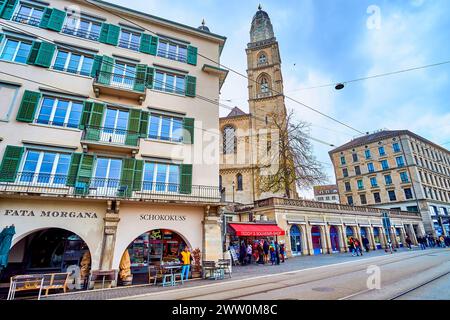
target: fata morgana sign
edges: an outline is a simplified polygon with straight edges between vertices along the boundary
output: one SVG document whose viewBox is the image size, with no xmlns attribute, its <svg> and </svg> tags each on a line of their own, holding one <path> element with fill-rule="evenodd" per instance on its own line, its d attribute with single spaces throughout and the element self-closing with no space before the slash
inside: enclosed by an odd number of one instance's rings
<svg viewBox="0 0 450 320">
<path fill-rule="evenodd" d="M 88 219 L 97 219 L 98 217 L 95 212 L 90 212 L 68 211 L 62 211 L 42 210 L 38 211 L 22 209 L 5 209 L 3 215 L 3 216 L 20 217 L 37 217 L 60 218 L 65 218 Z"/>
</svg>

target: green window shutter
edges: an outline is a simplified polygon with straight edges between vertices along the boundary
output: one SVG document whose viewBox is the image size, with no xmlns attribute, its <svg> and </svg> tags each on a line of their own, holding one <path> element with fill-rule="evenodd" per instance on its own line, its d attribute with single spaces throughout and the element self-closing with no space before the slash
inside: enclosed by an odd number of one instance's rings
<svg viewBox="0 0 450 320">
<path fill-rule="evenodd" d="M 179 192 L 183 194 L 190 194 L 192 191 L 192 164 L 182 164 L 180 167 L 180 190 Z"/>
<path fill-rule="evenodd" d="M 3 9 L 1 12 L 1 17 L 4 19 L 9 20 L 11 19 L 14 12 L 16 6 L 19 1 L 17 0 L 6 0 L 3 4 L 2 6 L 0 2 L 0 9 L 3 5 Z"/>
<path fill-rule="evenodd" d="M 50 67 L 56 47 L 54 44 L 46 42 L 42 42 L 39 49 L 34 65 L 45 67 L 47 68 Z"/>
<path fill-rule="evenodd" d="M 186 88 L 185 95 L 189 97 L 195 97 L 196 95 L 196 77 L 187 75 L 189 76 L 186 76 Z"/>
<path fill-rule="evenodd" d="M 48 27 L 51 15 L 54 9 L 46 7 L 44 10 L 44 12 L 41 21 L 39 25 L 39 27 L 47 29 L 46 28 Z"/>
<path fill-rule="evenodd" d="M 155 56 L 157 53 L 158 41 L 159 43 L 159 38 L 155 36 L 152 36 L 151 41 L 149 53 L 150 54 Z"/>
<path fill-rule="evenodd" d="M 2 42 L 4 35 L 3 33 L 0 33 L 0 44 Z M 1 1 L 2 0 L 0 0 L 0 1 Z"/>
<path fill-rule="evenodd" d="M 99 42 L 106 43 L 107 38 L 109 30 L 109 24 L 105 23 L 102 23 L 101 29 L 100 31 Z"/>
<path fill-rule="evenodd" d="M 41 96 L 41 92 L 35 92 L 27 90 L 24 93 L 18 113 L 16 119 L 18 121 L 31 123 L 34 119 L 35 113 L 37 109 Z"/>
<path fill-rule="evenodd" d="M 198 49 L 197 48 L 192 46 L 188 46 L 187 51 L 187 63 L 196 66 L 197 64 L 197 58 L 198 54 L 197 53 Z"/>
<path fill-rule="evenodd" d="M 146 87 L 150 89 L 154 88 L 153 87 L 154 77 L 155 72 L 155 68 L 149 67 L 147 67 L 146 78 Z"/>
<path fill-rule="evenodd" d="M 148 126 L 149 116 L 149 112 L 145 111 L 143 111 L 141 112 L 140 125 L 140 130 L 139 130 L 141 139 L 142 138 L 146 138 L 148 133 Z"/>
<path fill-rule="evenodd" d="M 145 90 L 146 77 L 147 69 L 147 65 L 139 64 L 138 63 L 136 70 L 136 77 L 135 77 L 133 90 L 141 92 L 144 92 Z"/>
<path fill-rule="evenodd" d="M 4 9 L 6 6 L 7 0 L 0 0 L 0 18 L 2 15 L 2 13 Z"/>
<path fill-rule="evenodd" d="M 5 150 L 0 168 L 0 182 L 13 182 L 15 181 L 20 164 L 24 150 L 23 147 L 12 146 L 8 145 Z"/>
<path fill-rule="evenodd" d="M 132 158 L 127 158 L 122 161 L 122 169 L 120 183 L 121 187 L 126 187 L 126 189 L 121 189 L 124 190 L 124 194 L 120 194 L 120 196 L 131 196 L 133 189 L 133 182 L 135 169 L 135 165 L 136 159 Z"/>
<path fill-rule="evenodd" d="M 60 32 L 62 29 L 63 24 L 66 16 L 66 12 L 57 9 L 53 9 L 47 26 L 47 29 L 54 30 L 52 31 Z"/>
<path fill-rule="evenodd" d="M 100 134 L 103 117 L 103 114 L 105 109 L 105 105 L 101 103 L 94 103 L 92 107 L 91 116 L 90 114 L 88 129 L 87 127 L 86 134 L 86 140 L 90 140 L 97 141 L 100 139 Z"/>
<path fill-rule="evenodd" d="M 95 155 L 83 153 L 81 156 L 79 169 L 78 167 L 77 179 L 76 183 L 81 183 L 85 184 L 86 188 L 91 182 L 92 174 L 92 170 L 94 166 L 95 159 Z"/>
<path fill-rule="evenodd" d="M 125 141 L 125 144 L 128 145 L 133 146 L 137 146 L 138 138 L 139 140 L 140 130 L 140 121 L 141 111 L 136 109 L 131 109 L 129 113 L 128 129 L 127 134 Z"/>
<path fill-rule="evenodd" d="M 193 144 L 194 142 L 194 124 L 195 120 L 192 118 L 184 118 L 183 121 L 183 142 L 186 144 Z"/>
<path fill-rule="evenodd" d="M 69 170 L 66 185 L 69 186 L 75 186 L 79 169 L 80 164 L 82 155 L 82 153 L 72 153 L 70 167 L 69 165 Z"/>
<path fill-rule="evenodd" d="M 92 111 L 93 106 L 93 102 L 89 101 L 84 101 L 83 104 L 83 110 L 81 119 L 79 127 L 79 129 L 83 130 L 89 123 L 90 117 L 90 115 Z"/>
<path fill-rule="evenodd" d="M 103 43 L 109 44 L 115 46 L 117 46 L 120 33 L 120 27 L 110 24 L 103 23 L 101 29 L 99 41 Z"/>
<path fill-rule="evenodd" d="M 112 72 L 114 63 L 114 58 L 107 56 L 103 56 L 99 75 L 97 81 L 98 83 L 106 85 L 110 85 L 111 80 L 112 76 Z"/>
<path fill-rule="evenodd" d="M 152 36 L 144 33 L 141 35 L 140 48 L 140 52 L 150 54 L 151 50 L 151 46 Z"/>
<path fill-rule="evenodd" d="M 142 185 L 143 171 L 144 161 L 142 160 L 136 160 L 135 163 L 134 175 L 133 180 L 133 191 L 138 191 L 142 190 Z"/>
<path fill-rule="evenodd" d="M 37 57 L 41 44 L 41 42 L 33 41 L 31 49 L 26 63 L 32 65 L 35 63 Z"/>
<path fill-rule="evenodd" d="M 92 68 L 91 71 L 91 77 L 96 78 L 98 75 L 99 70 L 100 72 L 101 63 L 102 65 L 103 56 L 97 55 L 95 55 Z"/>
</svg>

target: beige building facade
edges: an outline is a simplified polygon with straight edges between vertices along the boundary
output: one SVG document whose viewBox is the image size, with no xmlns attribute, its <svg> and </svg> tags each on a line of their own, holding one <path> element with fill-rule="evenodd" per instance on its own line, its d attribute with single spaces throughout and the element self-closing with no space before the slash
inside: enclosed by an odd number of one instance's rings
<svg viewBox="0 0 450 320">
<path fill-rule="evenodd" d="M 360 239 L 367 238 L 369 242 L 369 250 L 386 249 L 389 239 L 394 248 L 405 246 L 405 240 L 408 236 L 414 245 L 418 245 L 417 237 L 425 234 L 421 216 L 417 213 L 367 207 L 343 205 L 296 199 L 277 198 L 275 197 L 256 201 L 251 208 L 246 207 L 238 208 L 241 223 L 246 223 L 257 220 L 252 225 L 266 226 L 271 224 L 276 225 L 284 231 L 284 235 L 272 237 L 280 243 L 284 243 L 288 256 L 327 254 L 343 252 L 349 252 L 348 243 L 349 237 Z M 382 216 L 383 212 L 388 212 L 391 220 L 391 227 L 389 231 L 383 227 Z"/>
<path fill-rule="evenodd" d="M 415 212 L 420 212 L 424 223 L 426 233 L 435 236 L 449 233 L 450 197 L 450 151 L 434 143 L 407 130 L 383 130 L 374 133 L 359 137 L 331 151 L 330 156 L 333 163 L 341 202 L 343 204 L 368 206 Z"/>
<path fill-rule="evenodd" d="M 195 28 L 101 1 L 17 1 L 2 2 L 0 9 L 0 226 L 15 224 L 16 231 L 7 275 L 42 268 L 65 269 L 70 264 L 79 264 L 82 257 L 69 256 L 67 246 L 77 246 L 90 253 L 92 270 L 117 270 L 124 252 L 128 249 L 132 262 L 132 270 L 140 273 L 151 262 L 164 262 L 165 255 L 173 257 L 186 245 L 192 249 L 200 248 L 204 259 L 215 260 L 222 257 L 221 224 L 219 215 L 220 193 L 218 186 L 219 156 L 203 150 L 214 148 L 218 140 L 219 107 L 204 100 L 217 100 L 227 72 L 219 67 L 220 57 L 226 38 L 211 32 L 205 25 Z M 57 253 L 40 262 L 35 257 L 37 250 L 46 246 L 42 239 L 53 239 L 52 245 L 58 245 Z M 210 57 L 216 64 L 200 56 Z"/>
<path fill-rule="evenodd" d="M 249 114 L 236 107 L 225 117 L 220 118 L 219 126 L 222 136 L 222 144 L 220 150 L 221 163 L 220 168 L 220 182 L 223 193 L 223 198 L 228 202 L 234 202 L 248 204 L 260 199 L 272 196 L 283 196 L 285 192 L 265 190 L 261 183 L 261 177 L 275 172 L 278 165 L 277 142 L 278 135 L 274 123 L 276 118 L 281 125 L 286 117 L 286 110 L 283 91 L 283 79 L 281 69 L 281 59 L 278 42 L 275 37 L 272 25 L 268 14 L 260 7 L 253 18 L 250 33 L 250 41 L 246 50 L 248 67 L 247 72 L 248 78 Z M 294 185 L 292 193 L 296 194 Z"/>
</svg>

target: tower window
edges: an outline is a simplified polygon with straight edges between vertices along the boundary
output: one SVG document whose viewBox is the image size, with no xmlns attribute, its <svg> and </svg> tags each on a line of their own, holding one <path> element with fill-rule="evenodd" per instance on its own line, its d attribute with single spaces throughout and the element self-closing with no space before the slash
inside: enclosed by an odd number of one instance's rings
<svg viewBox="0 0 450 320">
<path fill-rule="evenodd" d="M 267 57 L 265 53 L 261 53 L 259 56 L 258 60 L 258 64 L 266 64 L 267 62 Z"/>
<path fill-rule="evenodd" d="M 226 126 L 223 131 L 223 154 L 229 154 L 236 153 L 237 149 L 236 147 L 237 143 L 237 141 L 234 127 L 232 126 Z"/>
<path fill-rule="evenodd" d="M 238 191 L 242 191 L 243 189 L 243 181 L 242 176 L 239 172 L 236 177 L 237 181 L 237 189 Z"/>
<path fill-rule="evenodd" d="M 261 93 L 268 93 L 269 91 L 269 85 L 268 81 L 266 77 L 262 77 L 260 83 L 260 89 Z"/>
</svg>

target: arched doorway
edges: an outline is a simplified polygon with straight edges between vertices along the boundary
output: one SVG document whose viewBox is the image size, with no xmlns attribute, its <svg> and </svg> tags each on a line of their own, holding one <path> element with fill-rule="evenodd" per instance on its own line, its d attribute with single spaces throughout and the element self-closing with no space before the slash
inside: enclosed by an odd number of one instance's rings
<svg viewBox="0 0 450 320">
<path fill-rule="evenodd" d="M 375 245 L 376 249 L 380 249 L 382 248 L 381 244 L 380 235 L 379 227 L 373 227 L 373 232 Z"/>
<path fill-rule="evenodd" d="M 320 229 L 318 226 L 312 226 L 311 231 L 312 243 L 313 247 L 313 251 L 314 255 L 319 254 L 323 253 L 322 252 L 321 234 Z"/>
<path fill-rule="evenodd" d="M 130 258 L 131 266 L 131 272 L 133 276 L 133 283 L 148 283 L 148 266 L 152 265 L 156 265 L 180 263 L 180 255 L 182 250 L 187 246 L 192 250 L 191 246 L 189 244 L 180 234 L 168 229 L 155 229 L 144 233 L 131 242 L 131 243 L 127 248 Z"/>
<path fill-rule="evenodd" d="M 338 230 L 335 226 L 331 226 L 330 229 L 330 237 L 332 252 L 335 253 L 339 252 L 340 249 L 339 244 L 339 235 Z"/>
<path fill-rule="evenodd" d="M 395 234 L 397 241 L 399 247 L 403 247 L 403 244 L 401 238 L 401 229 L 399 228 L 395 228 Z"/>
<path fill-rule="evenodd" d="M 89 274 L 91 262 L 90 250 L 84 240 L 76 234 L 70 231 L 59 228 L 47 228 L 32 232 L 16 243 L 10 250 L 8 266 L 3 271 L 1 277 L 1 281 L 9 281 L 10 276 L 22 274 L 47 273 L 53 273 L 66 272 L 70 266 L 75 266 L 80 267 L 82 279 Z"/>
<path fill-rule="evenodd" d="M 291 248 L 292 255 L 296 256 L 297 255 L 301 255 L 302 251 L 301 244 L 301 233 L 297 225 L 293 225 L 290 230 L 290 234 Z"/>
</svg>

